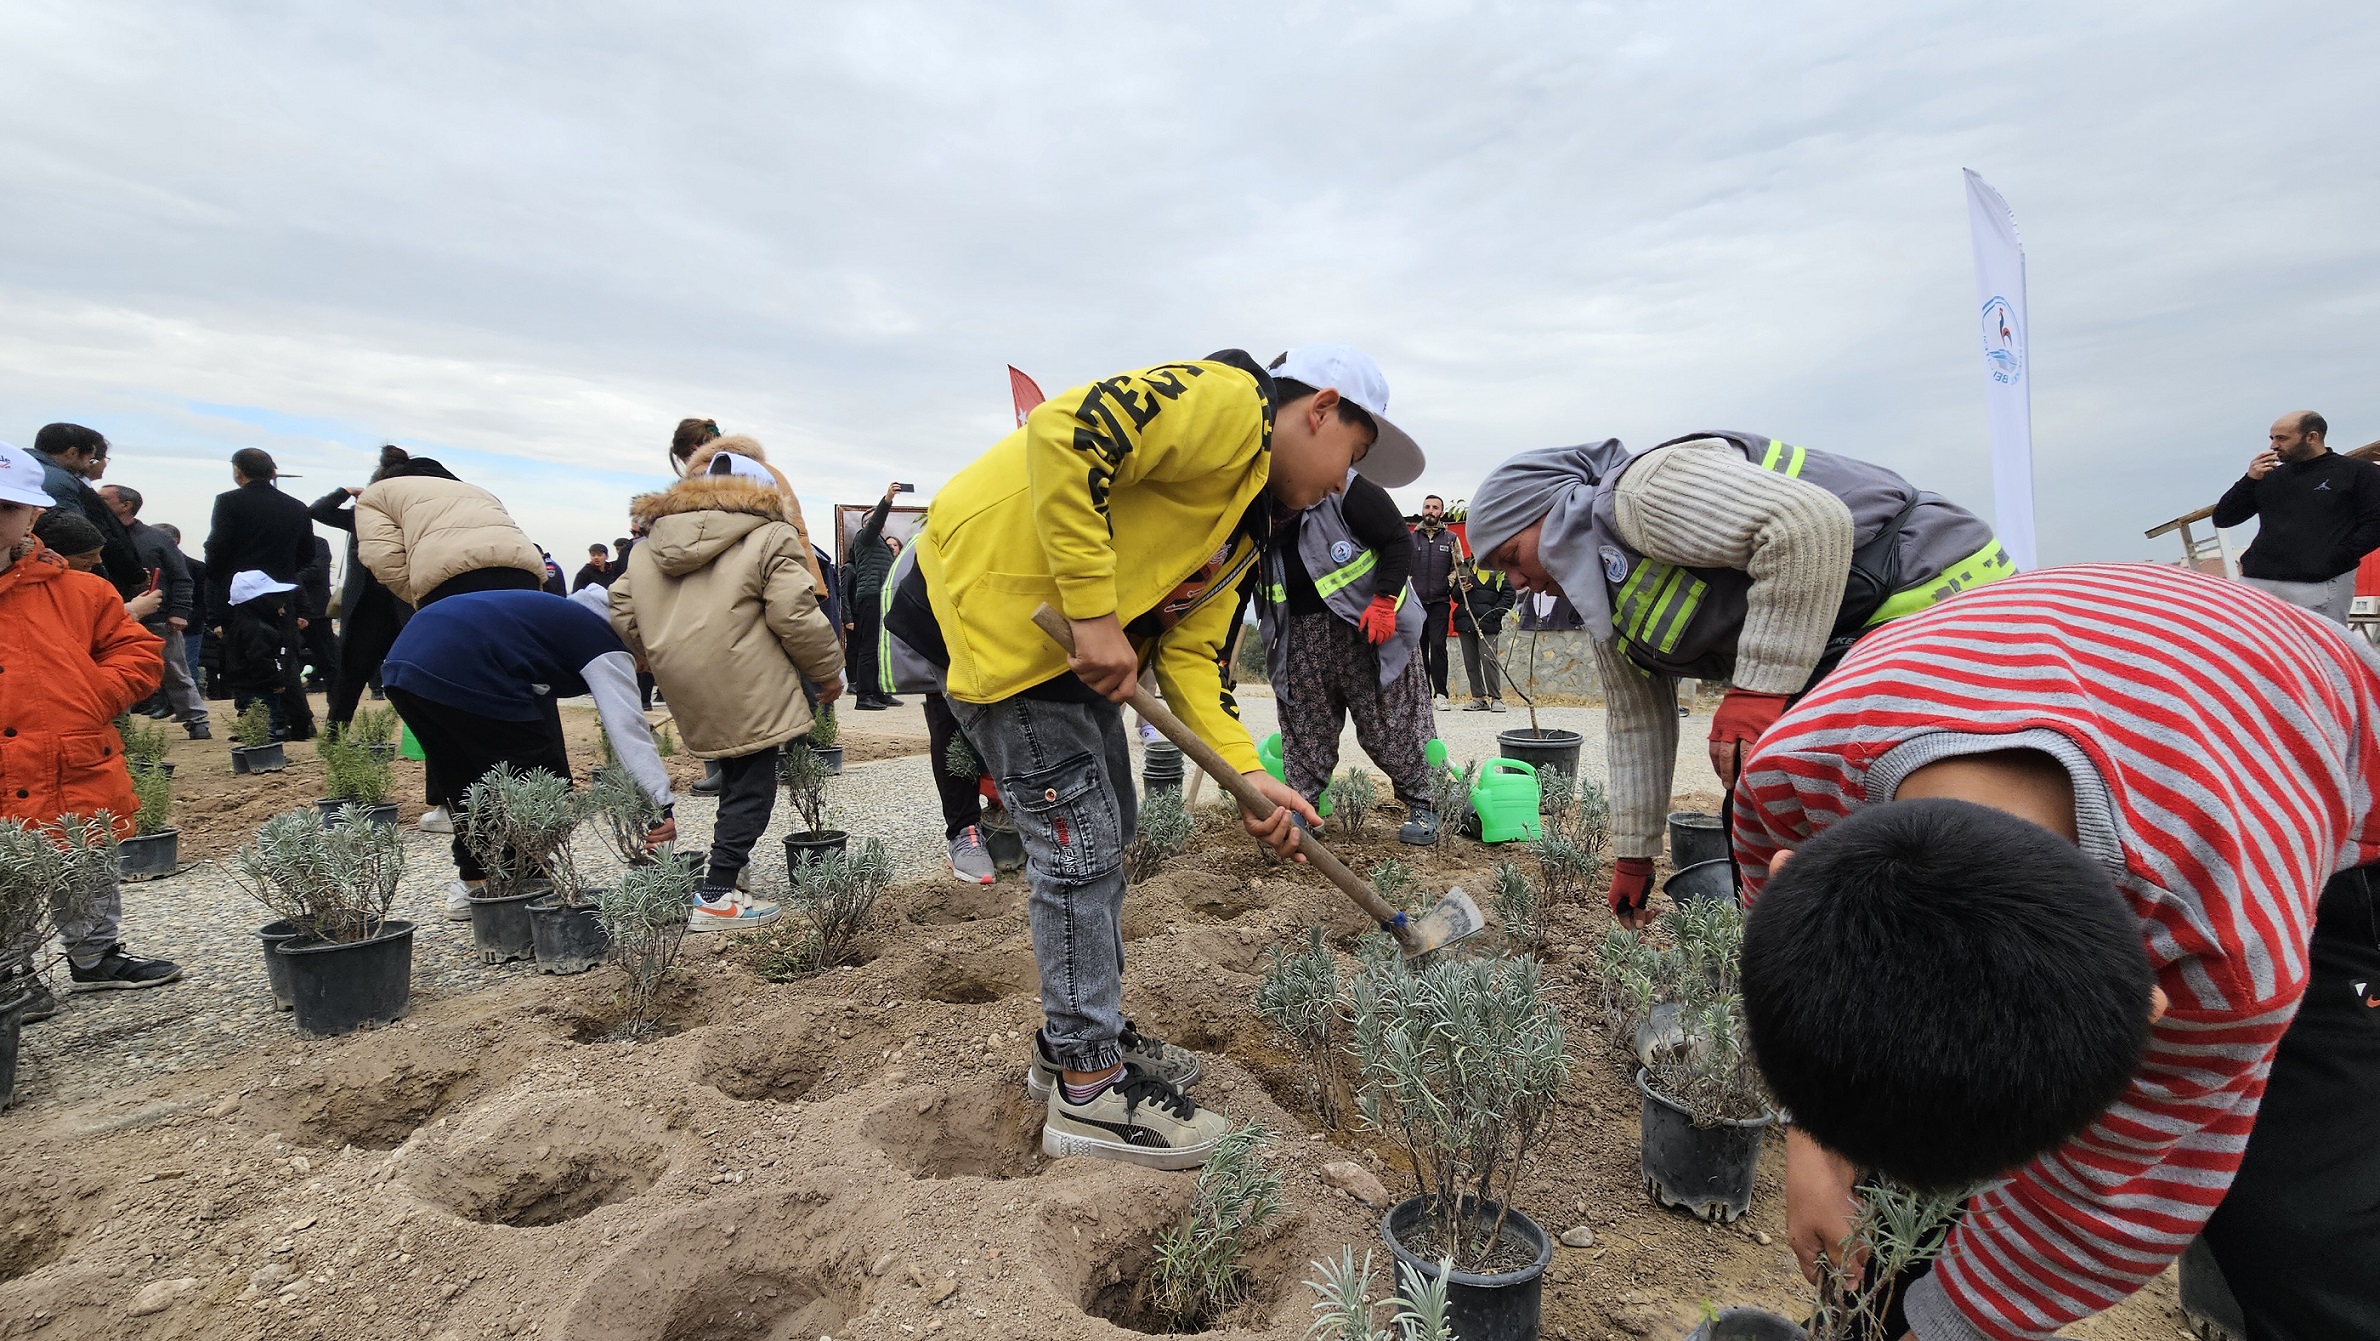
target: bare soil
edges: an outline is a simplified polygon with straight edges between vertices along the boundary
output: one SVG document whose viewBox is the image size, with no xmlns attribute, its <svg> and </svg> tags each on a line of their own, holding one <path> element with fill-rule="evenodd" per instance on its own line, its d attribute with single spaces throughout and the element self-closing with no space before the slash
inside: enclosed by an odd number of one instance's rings
<svg viewBox="0 0 2380 1341">
<path fill-rule="evenodd" d="M 695 937 L 657 1039 L 620 1043 L 616 969 L 557 979 L 524 972 L 489 990 L 423 1003 L 402 1024 L 337 1040 L 278 1039 L 222 1065 L 0 1119 L 0 1337 L 430 1341 L 536 1336 L 586 1341 L 957 1337 L 1118 1339 L 1150 1324 L 1140 1288 L 1156 1235 L 1189 1206 L 1195 1179 L 1094 1160 L 1045 1160 L 1020 1076 L 1039 1006 L 1019 879 L 977 891 L 940 879 L 895 887 L 879 910 L 861 964 L 788 984 L 755 975 L 768 938 Z M 1253 1289 L 1215 1335 L 1296 1339 L 1309 1323 L 1308 1263 L 1351 1244 L 1383 1265 L 1378 1209 L 1321 1180 L 1325 1163 L 1360 1162 L 1400 1198 L 1415 1190 L 1390 1147 L 1369 1132 L 1321 1124 L 1305 1070 L 1248 1006 L 1266 950 L 1318 924 L 1345 945 L 1364 925 L 1320 879 L 1212 828 L 1128 900 L 1126 1008 L 1143 1027 L 1206 1053 L 1203 1101 L 1271 1128 L 1288 1208 L 1248 1257 Z M 1573 1026 L 1574 1081 L 1518 1201 L 1549 1233 L 1590 1226 L 1592 1248 L 1557 1248 L 1544 1297 L 1549 1338 L 1684 1337 L 1705 1302 L 1797 1310 L 1803 1287 L 1784 1242 L 1780 1147 L 1765 1152 L 1752 1213 L 1724 1228 L 1653 1207 L 1642 1189 L 1636 1149 L 1638 1095 L 1590 1027 L 1591 994 L 1579 973 L 1608 916 L 1598 905 L 1555 912 L 1547 983 Z M 221 745 L 181 747 L 185 831 L 216 856 L 308 785 L 311 747 L 293 746 L 291 773 L 263 783 L 229 776 Z M 1376 820 L 1372 841 L 1346 845 L 1357 871 L 1391 854 L 1420 866 L 1431 888 L 1483 886 L 1498 853 L 1464 841 L 1416 855 Z M 2167 1341 L 2184 1336 L 2169 1281 L 2073 1334 L 2105 1341 Z"/>
</svg>

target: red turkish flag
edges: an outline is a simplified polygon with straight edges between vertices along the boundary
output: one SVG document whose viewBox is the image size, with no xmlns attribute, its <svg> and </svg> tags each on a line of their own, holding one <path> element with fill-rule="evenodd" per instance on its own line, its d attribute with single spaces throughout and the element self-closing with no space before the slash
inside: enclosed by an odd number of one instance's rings
<svg viewBox="0 0 2380 1341">
<path fill-rule="evenodd" d="M 1023 427 L 1029 412 L 1047 398 L 1031 378 L 1010 364 L 1008 368 L 1018 427 Z"/>
</svg>

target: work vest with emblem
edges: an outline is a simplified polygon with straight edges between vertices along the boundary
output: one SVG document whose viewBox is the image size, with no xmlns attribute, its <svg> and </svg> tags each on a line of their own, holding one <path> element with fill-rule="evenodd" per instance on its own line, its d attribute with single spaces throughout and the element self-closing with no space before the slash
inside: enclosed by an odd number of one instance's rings
<svg viewBox="0 0 2380 1341">
<path fill-rule="evenodd" d="M 1296 542 L 1305 567 L 1328 610 L 1351 624 L 1357 624 L 1376 594 L 1377 553 L 1353 535 L 1345 520 L 1339 495 L 1333 494 L 1308 508 L 1299 516 Z M 1268 666 L 1277 695 L 1291 693 L 1281 630 L 1286 614 L 1287 589 L 1286 560 L 1277 546 L 1264 557 L 1268 600 L 1262 604 L 1261 619 L 1267 642 Z M 1395 596 L 1398 608 L 1396 635 L 1378 647 L 1381 685 L 1391 684 L 1403 674 L 1419 644 L 1425 620 L 1424 609 L 1408 581 Z"/>
<path fill-rule="evenodd" d="M 1652 450 L 1711 439 L 1728 444 L 1757 467 L 1821 487 L 1847 505 L 1854 525 L 1854 564 L 1831 642 L 1847 643 L 1867 630 L 2015 572 L 2013 564 L 1984 521 L 1938 495 L 1918 490 L 1897 473 L 1883 467 L 1746 433 L 1721 431 L 1690 434 L 1661 444 Z M 1648 672 L 1676 678 L 1725 679 L 1732 674 L 1752 580 L 1740 570 L 1674 566 L 1648 558 L 1619 539 L 1615 494 L 1626 467 L 1600 481 L 1591 512 L 1597 550 L 1606 581 L 1614 639 L 1632 663 Z"/>
</svg>

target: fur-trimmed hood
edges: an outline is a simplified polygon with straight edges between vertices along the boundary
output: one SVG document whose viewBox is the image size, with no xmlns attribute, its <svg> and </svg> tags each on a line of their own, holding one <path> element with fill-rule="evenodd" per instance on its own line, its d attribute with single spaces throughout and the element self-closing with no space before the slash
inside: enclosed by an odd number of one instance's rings
<svg viewBox="0 0 2380 1341">
<path fill-rule="evenodd" d="M 772 523 L 789 524 L 784 494 L 747 477 L 724 475 L 689 475 L 662 493 L 645 498 L 636 514 L 649 533 L 634 552 L 649 554 L 663 574 L 678 578 L 707 566 L 754 531 Z"/>
</svg>

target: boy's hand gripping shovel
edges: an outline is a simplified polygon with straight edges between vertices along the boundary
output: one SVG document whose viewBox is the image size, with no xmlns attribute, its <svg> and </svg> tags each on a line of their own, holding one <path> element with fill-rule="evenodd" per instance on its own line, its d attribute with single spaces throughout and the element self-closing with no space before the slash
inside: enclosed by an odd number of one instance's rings
<svg viewBox="0 0 2380 1341">
<path fill-rule="evenodd" d="M 1438 950 L 1479 930 L 1485 922 L 1475 902 L 1461 888 L 1450 888 L 1437 904 L 1416 918 L 1393 910 L 1310 831 L 1298 832 L 1295 850 L 1323 873 L 1366 914 L 1397 939 L 1405 955 L 1412 956 Z M 1136 684 L 1128 704 L 1231 794 L 1244 811 L 1260 820 L 1269 817 L 1277 807 L 1151 694 Z M 1034 622 L 1069 654 L 1075 651 L 1071 623 L 1046 603 L 1034 612 Z"/>
</svg>

